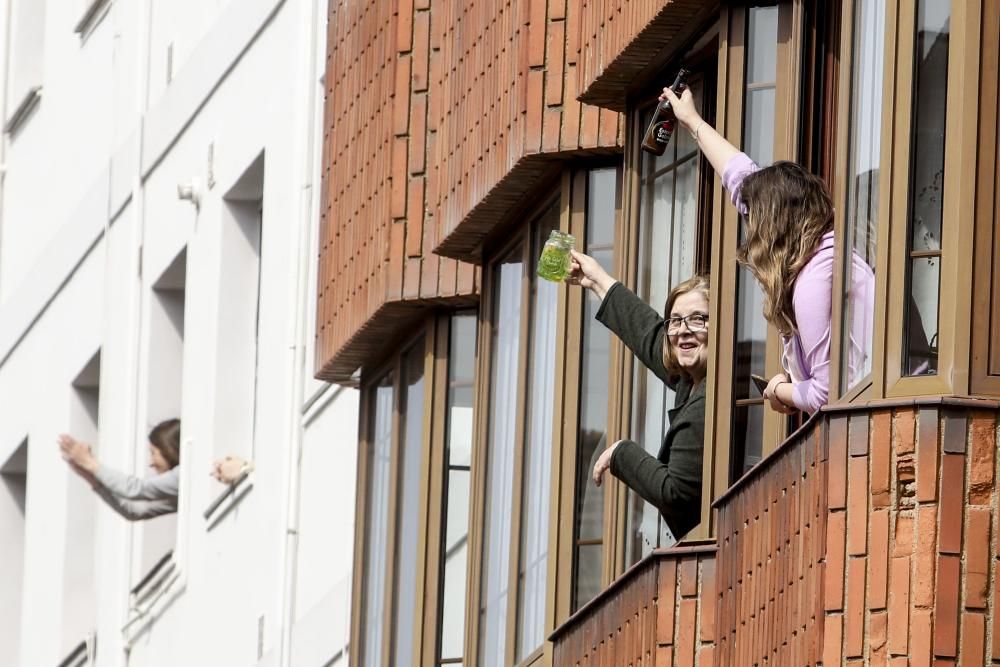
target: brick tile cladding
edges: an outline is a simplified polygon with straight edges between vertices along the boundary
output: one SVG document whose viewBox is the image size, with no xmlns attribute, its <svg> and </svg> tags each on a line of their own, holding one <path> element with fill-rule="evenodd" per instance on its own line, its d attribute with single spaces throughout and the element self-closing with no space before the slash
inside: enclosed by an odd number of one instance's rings
<svg viewBox="0 0 1000 667">
<path fill-rule="evenodd" d="M 581 27 L 577 71 L 581 102 L 625 112 L 625 92 L 633 90 L 637 81 L 645 82 L 653 72 L 649 70 L 661 65 L 666 51 L 675 50 L 703 23 L 701 19 L 714 13 L 720 3 L 704 0 L 580 0 Z"/>
<path fill-rule="evenodd" d="M 716 563 L 715 546 L 695 546 L 655 551 L 633 568 L 561 626 L 551 638 L 554 644 L 552 665 L 585 667 L 611 665 L 656 665 L 686 667 L 711 667 L 714 663 L 716 631 L 715 617 L 716 597 L 715 585 Z"/>
<path fill-rule="evenodd" d="M 480 282 L 476 268 L 456 260 L 480 262 L 483 242 L 562 160 L 578 156 L 621 153 L 624 128 L 623 117 L 616 111 L 578 102 L 582 86 L 599 80 L 606 105 L 610 81 L 619 83 L 655 55 L 649 40 L 669 39 L 692 13 L 693 2 L 673 0 L 611 0 L 572 2 L 565 0 L 387 0 L 383 2 L 330 2 L 327 53 L 317 331 L 317 375 L 329 380 L 345 380 L 428 305 L 474 303 Z M 600 78 L 606 61 L 612 78 Z M 581 57 L 588 65 L 578 71 Z"/>
<path fill-rule="evenodd" d="M 987 665 L 1000 663 L 1000 512 L 1000 490 L 997 486 L 997 405 L 990 401 L 931 399 L 920 404 L 890 407 L 853 406 L 820 415 L 718 498 L 717 545 L 659 551 L 633 568 L 558 629 L 553 637 L 556 664 L 639 664 L 655 654 L 655 665 L 696 667 L 843 665 Z M 694 651 L 688 640 L 700 628 Z M 699 552 L 694 566 L 691 550 Z"/>
</svg>

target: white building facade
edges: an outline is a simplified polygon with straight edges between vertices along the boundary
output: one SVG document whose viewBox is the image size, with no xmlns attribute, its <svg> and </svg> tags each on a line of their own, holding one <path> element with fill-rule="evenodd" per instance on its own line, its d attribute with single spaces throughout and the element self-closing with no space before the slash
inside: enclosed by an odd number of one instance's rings
<svg viewBox="0 0 1000 667">
<path fill-rule="evenodd" d="M 8 0 L 0 15 L 3 139 L 0 149 L 0 562 L 0 665 L 199 666 L 321 666 L 347 663 L 358 408 L 356 390 L 312 380 L 326 20 L 324 0 Z M 175 416 L 182 418 L 181 490 L 178 514 L 131 524 L 104 505 L 61 459 L 55 438 L 65 431 L 91 443 L 102 463 L 140 476 L 148 473 L 146 434 L 154 423 Z M 255 471 L 232 489 L 209 477 L 211 461 L 228 453 L 255 461 Z"/>
</svg>

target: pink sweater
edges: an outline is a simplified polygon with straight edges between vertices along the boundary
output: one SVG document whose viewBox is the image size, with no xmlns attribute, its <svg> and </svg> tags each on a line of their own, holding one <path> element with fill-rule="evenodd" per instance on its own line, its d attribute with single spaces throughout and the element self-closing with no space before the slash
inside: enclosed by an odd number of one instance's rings
<svg viewBox="0 0 1000 667">
<path fill-rule="evenodd" d="M 824 235 L 816 252 L 797 277 L 793 293 L 793 306 L 798 332 L 791 336 L 783 337 L 784 351 L 783 365 L 790 374 L 794 388 L 793 396 L 796 407 L 809 413 L 815 412 L 828 402 L 834 259 L 834 236 L 832 231 Z M 863 308 L 856 307 L 851 329 L 851 373 L 853 378 L 867 356 L 867 348 L 862 342 L 870 333 L 871 309 L 867 305 L 873 294 L 874 277 L 866 262 L 855 254 L 853 262 L 855 279 L 863 293 Z M 732 200 L 741 214 L 746 214 L 746 208 L 740 197 L 740 188 L 745 177 L 760 168 L 745 154 L 739 153 L 728 161 L 722 177 L 724 187 L 730 192 Z"/>
</svg>

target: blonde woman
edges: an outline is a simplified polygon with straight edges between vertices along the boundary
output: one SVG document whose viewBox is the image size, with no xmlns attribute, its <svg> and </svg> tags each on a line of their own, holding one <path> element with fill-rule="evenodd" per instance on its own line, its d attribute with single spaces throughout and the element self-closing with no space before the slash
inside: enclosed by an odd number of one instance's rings
<svg viewBox="0 0 1000 667">
<path fill-rule="evenodd" d="M 832 199 L 824 182 L 801 166 L 791 162 L 779 162 L 763 169 L 726 140 L 699 115 L 689 89 L 679 97 L 666 87 L 661 98 L 669 100 L 679 121 L 686 127 L 721 178 L 733 201 L 745 220 L 744 235 L 745 241 L 738 254 L 739 261 L 747 267 L 761 286 L 764 296 L 764 316 L 782 335 L 784 350 L 782 362 L 785 371 L 771 378 L 762 394 L 773 409 L 784 414 L 798 410 L 813 413 L 827 403 L 829 391 L 832 287 L 834 248 Z M 874 277 L 866 263 L 855 256 L 855 280 L 873 285 Z M 852 345 L 868 334 L 852 325 Z"/>
<path fill-rule="evenodd" d="M 595 317 L 619 337 L 643 364 L 675 392 L 675 404 L 670 413 L 670 424 L 655 458 L 639 444 L 630 440 L 619 440 L 601 453 L 593 469 L 593 479 L 599 487 L 608 471 L 658 509 L 675 539 L 681 538 L 699 523 L 701 512 L 702 467 L 704 444 L 705 388 L 708 354 L 709 282 L 705 276 L 696 276 L 675 286 L 668 296 L 663 317 L 632 292 L 605 272 L 598 262 L 589 256 L 573 251 L 572 270 L 567 282 L 589 289 L 602 303 Z"/>
</svg>

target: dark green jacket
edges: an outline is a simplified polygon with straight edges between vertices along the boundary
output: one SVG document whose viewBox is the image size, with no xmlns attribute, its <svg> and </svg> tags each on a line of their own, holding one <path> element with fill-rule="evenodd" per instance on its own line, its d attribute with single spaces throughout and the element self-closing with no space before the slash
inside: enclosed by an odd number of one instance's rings
<svg viewBox="0 0 1000 667">
<path fill-rule="evenodd" d="M 633 352 L 641 362 L 676 392 L 674 408 L 668 412 L 670 423 L 657 457 L 652 456 L 632 440 L 621 440 L 611 459 L 611 472 L 648 502 L 657 507 L 676 538 L 680 538 L 700 522 L 703 463 L 705 406 L 705 381 L 693 388 L 689 379 L 670 377 L 663 363 L 663 341 L 666 331 L 665 322 L 657 312 L 620 283 L 616 283 L 607 293 L 595 317 L 617 335 Z"/>
</svg>

